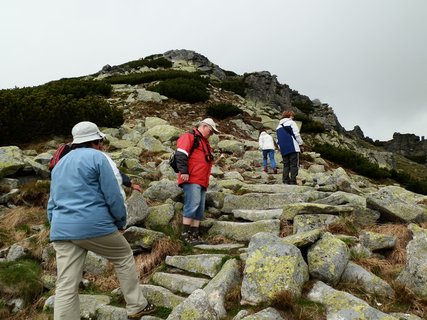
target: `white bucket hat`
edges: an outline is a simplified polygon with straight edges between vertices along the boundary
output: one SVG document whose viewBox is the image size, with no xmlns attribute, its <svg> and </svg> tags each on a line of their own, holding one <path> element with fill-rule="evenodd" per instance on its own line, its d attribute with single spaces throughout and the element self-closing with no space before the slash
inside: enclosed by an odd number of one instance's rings
<svg viewBox="0 0 427 320">
<path fill-rule="evenodd" d="M 78 144 L 91 141 L 100 140 L 104 138 L 106 136 L 99 129 L 96 124 L 88 121 L 84 121 L 78 123 L 72 128 L 73 144 Z"/>
<path fill-rule="evenodd" d="M 203 123 L 209 125 L 211 128 L 212 126 L 213 131 L 218 134 L 219 133 L 221 132 L 217 129 L 216 125 L 217 126 L 215 122 L 211 118 L 207 118 L 203 120 L 199 123 Z"/>
</svg>

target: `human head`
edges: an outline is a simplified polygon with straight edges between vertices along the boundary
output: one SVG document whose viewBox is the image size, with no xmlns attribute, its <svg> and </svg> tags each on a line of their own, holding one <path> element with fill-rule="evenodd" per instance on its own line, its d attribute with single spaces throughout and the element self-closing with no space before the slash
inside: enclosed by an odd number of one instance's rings
<svg viewBox="0 0 427 320">
<path fill-rule="evenodd" d="M 213 134 L 214 133 L 220 133 L 220 132 L 217 128 L 217 126 L 215 122 L 210 118 L 206 118 L 200 122 L 198 128 L 201 133 L 206 137 Z"/>
<path fill-rule="evenodd" d="M 95 142 L 104 139 L 105 135 L 101 132 L 96 124 L 88 121 L 84 121 L 77 123 L 72 129 L 73 140 L 72 144 L 80 144 L 88 142 Z"/>
<path fill-rule="evenodd" d="M 295 114 L 294 112 L 289 110 L 285 110 L 282 114 L 282 118 L 292 118 L 296 115 Z"/>
</svg>

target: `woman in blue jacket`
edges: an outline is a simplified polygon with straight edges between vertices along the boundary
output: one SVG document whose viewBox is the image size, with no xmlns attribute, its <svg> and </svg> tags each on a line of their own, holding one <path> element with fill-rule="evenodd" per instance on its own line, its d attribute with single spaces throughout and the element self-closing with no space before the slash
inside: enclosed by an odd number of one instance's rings
<svg viewBox="0 0 427 320">
<path fill-rule="evenodd" d="M 101 151 L 104 135 L 94 123 L 85 121 L 77 124 L 72 128 L 73 142 L 73 151 L 64 156 L 52 170 L 50 195 L 47 208 L 48 218 L 51 225 L 50 238 L 56 251 L 57 271 L 57 277 L 54 310 L 54 320 L 80 320 L 80 312 L 78 290 L 82 275 L 86 255 L 89 250 L 108 259 L 114 266 L 125 299 L 129 319 L 139 319 L 142 315 L 151 313 L 155 309 L 153 305 L 148 303 L 144 296 L 140 287 L 133 254 L 129 244 L 120 231 L 126 227 L 127 219 L 127 212 L 125 204 L 125 194 L 121 187 L 122 183 L 120 173 L 114 163 L 106 154 Z"/>
</svg>

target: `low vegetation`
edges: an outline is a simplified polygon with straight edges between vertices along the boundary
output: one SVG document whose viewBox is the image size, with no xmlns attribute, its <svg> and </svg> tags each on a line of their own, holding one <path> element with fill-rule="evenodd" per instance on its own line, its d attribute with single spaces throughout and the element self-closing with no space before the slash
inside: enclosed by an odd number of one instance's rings
<svg viewBox="0 0 427 320">
<path fill-rule="evenodd" d="M 316 144 L 314 147 L 314 151 L 320 153 L 323 157 L 357 173 L 376 180 L 384 179 L 388 179 L 390 178 L 401 184 L 406 188 L 411 191 L 422 194 L 427 195 L 427 179 L 424 178 L 420 179 L 413 177 L 404 172 L 382 168 L 365 157 L 353 151 L 346 149 L 334 146 L 325 142 L 324 144 Z"/>
<path fill-rule="evenodd" d="M 208 116 L 218 119 L 225 119 L 229 117 L 235 116 L 239 114 L 243 114 L 243 111 L 238 107 L 230 103 L 219 103 L 217 104 L 212 104 L 207 107 L 207 111 L 206 112 Z"/>
<path fill-rule="evenodd" d="M 245 94 L 246 85 L 243 79 L 239 78 L 235 78 L 235 79 L 226 80 L 218 82 L 214 82 L 213 85 L 221 88 L 225 90 L 233 92 L 243 97 L 245 97 L 246 93 Z"/>
<path fill-rule="evenodd" d="M 154 82 L 155 81 L 160 81 L 179 78 L 186 79 L 191 79 L 199 81 L 203 81 L 200 73 L 191 72 L 175 70 L 159 70 L 155 71 L 140 73 L 133 73 L 125 75 L 116 76 L 112 76 L 105 79 L 106 82 L 112 84 L 127 84 L 134 85 Z"/>
<path fill-rule="evenodd" d="M 139 68 L 143 67 L 156 68 L 171 68 L 173 63 L 169 60 L 163 57 L 153 58 L 148 57 L 144 59 L 135 60 L 119 65 L 119 67 L 128 68 Z"/>
<path fill-rule="evenodd" d="M 304 124 L 301 128 L 301 133 L 320 133 L 325 132 L 325 128 L 323 124 L 323 123 L 311 119 L 311 118 L 304 114 L 296 114 L 294 118 L 296 121 L 300 121 Z"/>
<path fill-rule="evenodd" d="M 17 89 L 0 90 L 0 145 L 20 144 L 51 135 L 66 135 L 70 133 L 72 127 L 79 121 L 86 120 L 95 122 L 100 126 L 116 127 L 123 123 L 123 115 L 122 111 L 110 106 L 105 98 L 109 96 L 112 89 L 110 84 L 99 82 L 71 79 L 73 80 L 62 80 L 51 82 L 41 86 Z"/>
<path fill-rule="evenodd" d="M 209 97 L 209 93 L 207 89 L 207 82 L 202 79 L 175 78 L 173 79 L 169 79 L 162 81 L 156 85 L 149 88 L 152 91 L 154 91 L 173 99 L 180 101 L 192 103 L 208 101 Z"/>
<path fill-rule="evenodd" d="M 27 304 L 35 300 L 43 294 L 43 285 L 40 279 L 42 271 L 39 261 L 29 260 L 18 260 L 16 261 L 8 261 L 0 262 L 0 290 L 3 297 L 14 298 L 22 298 Z"/>
</svg>

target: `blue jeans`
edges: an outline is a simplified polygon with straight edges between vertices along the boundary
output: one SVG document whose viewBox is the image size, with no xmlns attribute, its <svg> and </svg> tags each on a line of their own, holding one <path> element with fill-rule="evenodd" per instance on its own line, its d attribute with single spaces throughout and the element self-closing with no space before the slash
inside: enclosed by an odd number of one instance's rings
<svg viewBox="0 0 427 320">
<path fill-rule="evenodd" d="M 275 156 L 275 151 L 271 149 L 267 149 L 269 150 L 262 150 L 263 156 L 263 167 L 266 168 L 267 168 L 268 161 L 267 160 L 267 155 L 270 159 L 270 163 L 273 170 L 274 169 L 276 168 L 276 164 L 274 156 Z"/>
<path fill-rule="evenodd" d="M 206 189 L 201 186 L 197 184 L 186 183 L 182 185 L 184 193 L 184 200 L 183 217 L 201 221 L 204 215 L 206 194 Z"/>
</svg>

